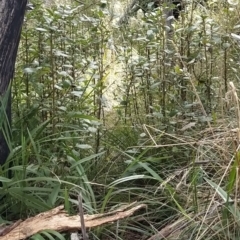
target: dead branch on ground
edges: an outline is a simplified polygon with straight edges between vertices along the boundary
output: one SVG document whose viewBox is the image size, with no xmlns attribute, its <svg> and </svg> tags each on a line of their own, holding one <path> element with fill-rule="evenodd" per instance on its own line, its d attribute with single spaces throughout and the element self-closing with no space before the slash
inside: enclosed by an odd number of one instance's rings
<svg viewBox="0 0 240 240">
<path fill-rule="evenodd" d="M 33 217 L 29 218 L 24 221 L 19 220 L 14 224 L 10 226 L 6 227 L 0 233 L 3 236 L 0 236 L 0 240 L 18 240 L 25 239 L 35 234 L 45 230 L 52 230 L 60 232 L 65 231 L 76 231 L 81 229 L 81 225 L 79 221 L 79 215 L 69 216 L 64 209 L 64 206 L 60 206 L 44 213 L 41 213 Z M 84 215 L 85 228 L 90 228 L 102 225 L 107 223 L 111 223 L 118 220 L 126 218 L 134 214 L 137 210 L 147 207 L 143 204 L 136 205 L 136 201 L 134 203 L 127 205 L 121 207 L 116 210 L 107 213 L 91 215 Z"/>
</svg>

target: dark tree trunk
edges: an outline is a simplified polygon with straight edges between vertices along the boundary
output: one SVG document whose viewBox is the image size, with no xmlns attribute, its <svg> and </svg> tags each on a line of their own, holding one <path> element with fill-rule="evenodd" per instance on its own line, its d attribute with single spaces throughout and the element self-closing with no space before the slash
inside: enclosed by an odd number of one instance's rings
<svg viewBox="0 0 240 240">
<path fill-rule="evenodd" d="M 11 103 L 10 84 L 13 77 L 16 58 L 21 32 L 21 30 L 24 18 L 24 15 L 27 3 L 27 0 L 0 0 L 0 92 L 1 102 L 8 97 L 8 99 L 6 106 L 2 105 L 1 108 L 5 110 L 0 111 L 1 115 L 0 118 L 2 123 L 2 120 L 8 121 L 9 125 L 11 122 Z M 4 125 L 1 123 L 0 130 L 0 165 L 4 164 L 9 154 L 9 147 L 2 131 Z M 6 113 L 7 118 L 6 120 L 4 112 Z M 6 94 L 9 88 L 8 96 Z"/>
</svg>

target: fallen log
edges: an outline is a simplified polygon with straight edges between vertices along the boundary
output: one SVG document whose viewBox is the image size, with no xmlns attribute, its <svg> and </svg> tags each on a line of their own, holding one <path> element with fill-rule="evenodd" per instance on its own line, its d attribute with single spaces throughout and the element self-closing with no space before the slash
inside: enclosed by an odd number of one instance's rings
<svg viewBox="0 0 240 240">
<path fill-rule="evenodd" d="M 65 231 L 73 232 L 81 229 L 81 225 L 79 219 L 79 215 L 69 216 L 64 209 L 64 206 L 59 206 L 47 212 L 41 213 L 33 217 L 29 218 L 24 221 L 19 220 L 15 223 L 11 225 L 6 227 L 0 231 L 0 240 L 18 240 L 25 239 L 35 234 L 45 230 L 52 230 L 60 232 Z M 118 220 L 126 218 L 132 215 L 138 210 L 147 207 L 143 204 L 136 205 L 136 202 L 128 205 L 125 205 L 113 211 L 107 213 L 90 215 L 84 215 L 85 228 L 90 228 L 102 225 L 107 223 L 111 223 Z"/>
</svg>

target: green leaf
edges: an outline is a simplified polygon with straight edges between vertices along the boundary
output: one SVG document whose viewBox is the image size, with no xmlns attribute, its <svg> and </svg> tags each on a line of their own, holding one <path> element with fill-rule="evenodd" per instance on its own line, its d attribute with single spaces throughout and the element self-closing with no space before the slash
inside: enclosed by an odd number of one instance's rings
<svg viewBox="0 0 240 240">
<path fill-rule="evenodd" d="M 233 202 L 233 201 L 228 195 L 226 191 L 225 191 L 218 185 L 209 179 L 208 180 L 205 176 L 204 178 L 209 184 L 213 189 L 215 189 L 219 196 L 223 199 L 225 203 L 228 202 Z"/>
<path fill-rule="evenodd" d="M 109 187 L 112 187 L 120 184 L 126 182 L 135 180 L 144 179 L 152 179 L 154 178 L 144 175 L 134 175 L 132 176 L 124 177 L 116 180 L 109 185 Z"/>
<path fill-rule="evenodd" d="M 44 235 L 50 240 L 56 240 L 51 234 L 46 231 L 41 231 L 40 234 Z M 46 239 L 45 237 L 44 239 Z"/>
<path fill-rule="evenodd" d="M 105 153 L 106 152 L 99 152 L 101 153 L 91 155 L 82 159 L 81 159 L 71 166 L 70 169 L 75 169 L 77 165 L 78 165 L 91 160 L 94 159 L 98 158 L 99 157 Z"/>
<path fill-rule="evenodd" d="M 43 232 L 47 232 L 56 237 L 57 239 L 61 240 L 65 240 L 65 237 L 63 235 L 56 231 L 52 230 L 46 230 Z"/>
<path fill-rule="evenodd" d="M 8 178 L 2 177 L 0 175 L 0 182 L 12 182 L 12 180 Z"/>
<path fill-rule="evenodd" d="M 69 215 L 70 213 L 70 204 L 69 197 L 70 199 L 69 193 L 67 188 L 65 186 L 64 193 L 64 202 L 65 210 L 66 210 Z"/>
<path fill-rule="evenodd" d="M 41 236 L 42 235 L 38 233 L 38 234 L 33 235 L 30 239 L 35 240 L 46 240 Z"/>
<path fill-rule="evenodd" d="M 54 207 L 59 195 L 60 191 L 60 184 L 57 184 L 57 186 L 56 184 L 52 190 L 51 194 L 49 196 L 48 203 L 51 204 L 52 207 Z"/>
<path fill-rule="evenodd" d="M 48 30 L 43 28 L 39 28 L 39 27 L 35 29 L 38 31 L 43 32 L 47 32 Z"/>
<path fill-rule="evenodd" d="M 88 144 L 76 144 L 76 147 L 80 149 L 90 149 L 93 147 Z"/>
</svg>

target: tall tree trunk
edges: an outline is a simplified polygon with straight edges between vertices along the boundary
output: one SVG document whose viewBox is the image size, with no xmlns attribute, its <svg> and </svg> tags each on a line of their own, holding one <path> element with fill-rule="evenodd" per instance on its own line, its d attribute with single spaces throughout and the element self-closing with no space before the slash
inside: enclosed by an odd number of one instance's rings
<svg viewBox="0 0 240 240">
<path fill-rule="evenodd" d="M 27 3 L 27 0 L 0 0 L 0 93 L 1 103 L 7 96 L 7 104 L 1 106 L 2 109 L 5 108 L 1 113 L 0 118 L 2 120 L 6 120 L 10 124 L 11 122 L 11 103 L 10 84 L 13 77 L 16 58 L 21 32 L 21 30 L 24 18 L 24 15 Z M 9 154 L 9 147 L 7 141 L 4 136 L 2 129 L 3 129 L 3 123 L 0 126 L 0 165 L 4 164 Z M 8 97 L 6 94 L 9 88 Z M 5 115 L 4 112 L 6 113 L 7 119 L 5 119 Z M 0 121 L 1 123 L 4 121 Z"/>
</svg>

